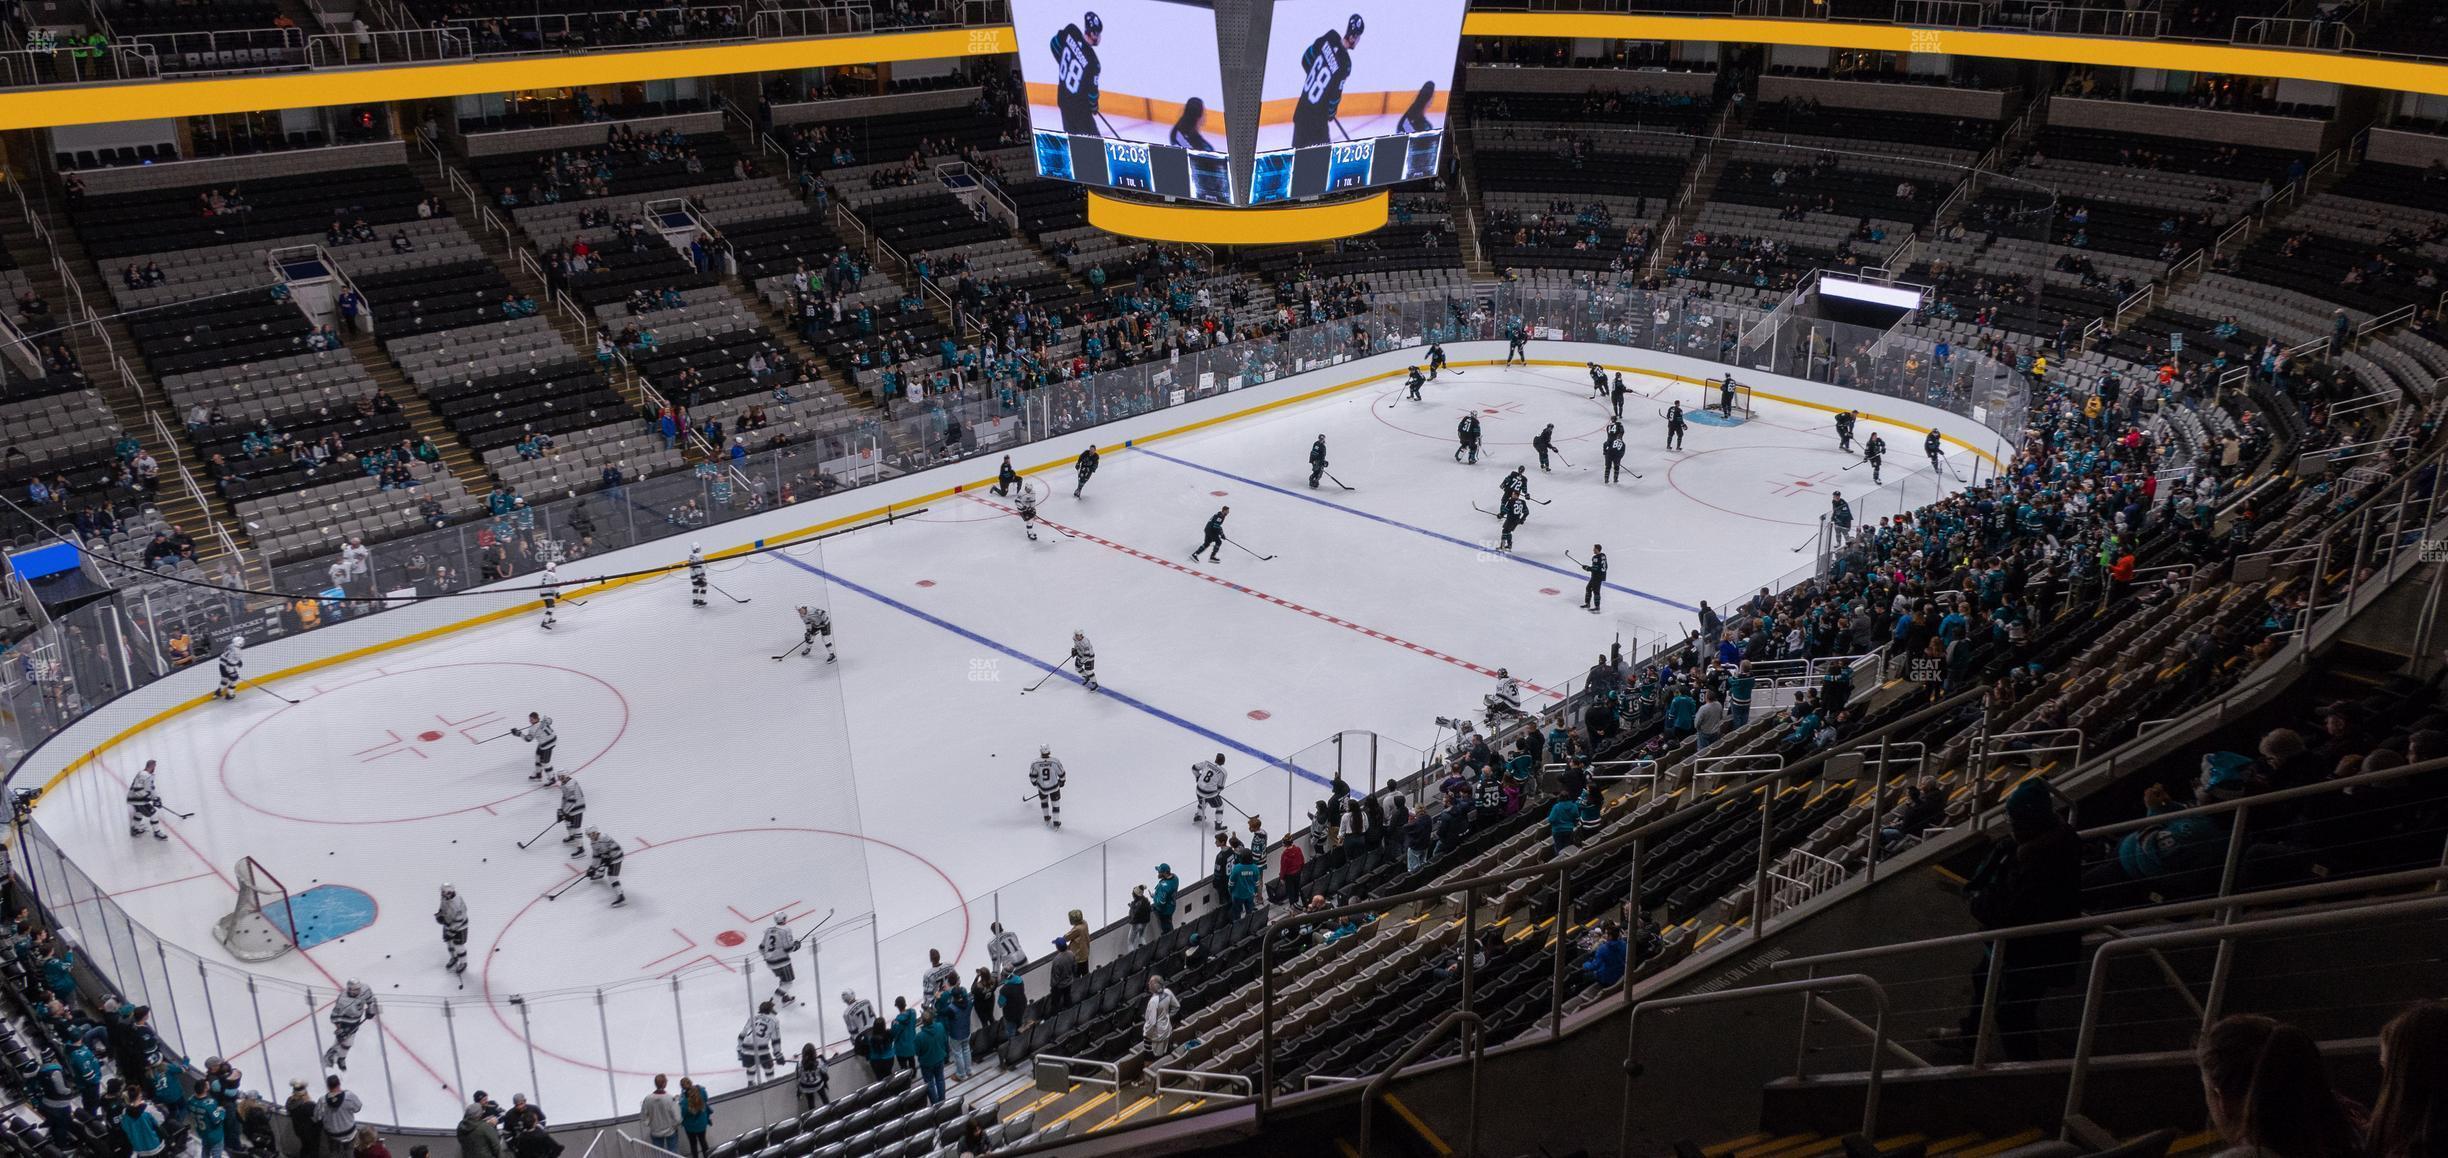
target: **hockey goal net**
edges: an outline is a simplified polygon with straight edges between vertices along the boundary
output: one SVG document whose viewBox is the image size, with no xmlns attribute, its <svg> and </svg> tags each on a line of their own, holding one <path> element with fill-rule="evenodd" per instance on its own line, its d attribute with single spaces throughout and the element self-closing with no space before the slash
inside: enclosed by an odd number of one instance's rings
<svg viewBox="0 0 2448 1158">
<path fill-rule="evenodd" d="M 1712 380 L 1700 386 L 1697 391 L 1701 409 L 1712 414 L 1724 415 L 1724 398 L 1721 380 Z M 1747 420 L 1754 417 L 1752 387 L 1738 382 L 1734 390 L 1731 418 L 1735 420 Z M 1687 401 L 1686 406 L 1688 410 L 1691 404 Z"/>
<path fill-rule="evenodd" d="M 261 962 L 280 957 L 296 947 L 293 932 L 296 928 L 290 894 L 280 881 L 251 856 L 238 861 L 231 875 L 238 893 L 234 909 L 216 922 L 215 939 L 237 959 L 244 962 Z"/>
</svg>

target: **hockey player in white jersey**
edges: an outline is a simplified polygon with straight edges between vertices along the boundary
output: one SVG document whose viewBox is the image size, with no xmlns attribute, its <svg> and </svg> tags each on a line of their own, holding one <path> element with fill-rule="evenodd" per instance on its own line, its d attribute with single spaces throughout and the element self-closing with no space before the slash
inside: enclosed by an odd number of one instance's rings
<svg viewBox="0 0 2448 1158">
<path fill-rule="evenodd" d="M 620 907 L 626 904 L 625 890 L 620 880 L 621 867 L 624 856 L 621 846 L 613 839 L 603 835 L 598 829 L 589 828 L 587 835 L 592 856 L 587 874 L 588 879 L 606 883 L 614 895 L 610 907 Z"/>
<path fill-rule="evenodd" d="M 1031 486 L 1024 481 L 1018 489 L 1016 499 L 1017 513 L 1023 525 L 1028 540 L 1034 542 L 1038 537 L 1035 527 L 1038 516 L 1038 503 Z"/>
<path fill-rule="evenodd" d="M 708 605 L 707 595 L 709 580 L 706 568 L 704 552 L 699 544 L 691 542 L 688 563 L 692 600 L 694 606 L 703 607 Z"/>
<path fill-rule="evenodd" d="M 1050 746 L 1041 746 L 1039 759 L 1030 765 L 1030 780 L 1036 791 L 1036 797 L 1041 806 L 1041 820 L 1058 831 L 1061 827 L 1061 793 L 1066 781 L 1066 772 L 1061 762 L 1051 756 Z"/>
<path fill-rule="evenodd" d="M 1507 718 L 1527 716 L 1522 707 L 1522 693 L 1519 681 L 1509 675 L 1509 669 L 1501 668 L 1496 672 L 1497 685 L 1495 691 L 1483 697 L 1488 724 L 1493 729 L 1501 726 Z"/>
<path fill-rule="evenodd" d="M 878 1019 L 877 1011 L 873 1003 L 858 997 L 853 991 L 845 990 L 840 995 L 844 1004 L 843 1017 L 844 1026 L 851 1040 L 857 1041 L 874 1026 Z"/>
<path fill-rule="evenodd" d="M 1083 631 L 1075 630 L 1072 640 L 1071 657 L 1086 689 L 1092 693 L 1097 691 L 1099 686 L 1095 670 L 1096 655 L 1092 644 L 1085 636 Z"/>
<path fill-rule="evenodd" d="M 323 1065 L 345 1071 L 347 1067 L 347 1057 L 356 1035 L 364 1022 L 379 1016 L 380 1011 L 373 991 L 361 981 L 351 979 L 335 999 L 331 1007 L 330 1019 L 335 1041 L 323 1054 Z"/>
<path fill-rule="evenodd" d="M 1223 765 L 1227 756 L 1219 751 L 1211 761 L 1201 761 L 1192 766 L 1197 806 L 1193 823 L 1208 823 L 1212 819 L 1213 830 L 1219 834 L 1225 832 L 1225 805 L 1222 794 L 1226 784 L 1226 775 Z"/>
<path fill-rule="evenodd" d="M 582 842 L 586 804 L 584 791 L 569 774 L 558 774 L 552 782 L 558 786 L 560 796 L 556 817 L 566 828 L 562 843 L 570 846 L 569 855 L 574 858 L 584 854 L 588 849 Z"/>
<path fill-rule="evenodd" d="M 750 1015 L 738 1036 L 738 1056 L 746 1078 L 752 1082 L 773 1077 L 783 1062 L 780 1024 L 775 1012 L 775 1003 L 769 1000 L 761 1003 L 756 1011 Z"/>
<path fill-rule="evenodd" d="M 126 789 L 126 800 L 129 812 L 129 827 L 131 836 L 140 836 L 149 831 L 156 840 L 168 840 L 157 815 L 162 805 L 157 789 L 155 776 L 156 762 L 149 759 L 142 769 L 129 780 Z"/>
<path fill-rule="evenodd" d="M 551 719 L 531 711 L 526 727 L 514 727 L 509 734 L 531 742 L 535 745 L 534 766 L 530 776 L 530 780 L 543 780 L 553 775 L 553 753 L 557 738 Z"/>
<path fill-rule="evenodd" d="M 556 621 L 555 609 L 560 598 L 557 568 L 549 563 L 540 574 L 538 592 L 543 608 L 542 626 L 547 629 L 554 628 Z"/>
<path fill-rule="evenodd" d="M 461 980 L 462 988 L 467 964 L 465 945 L 468 937 L 469 918 L 466 904 L 451 884 L 445 883 L 440 886 L 440 902 L 434 918 L 441 927 L 441 935 L 448 957 L 446 969 Z"/>
<path fill-rule="evenodd" d="M 217 699 L 227 700 L 233 699 L 243 665 L 243 636 L 233 635 L 228 641 L 218 660 L 219 684 L 213 696 Z"/>
<path fill-rule="evenodd" d="M 805 939 L 793 937 L 788 927 L 788 916 L 777 911 L 773 917 L 771 925 L 764 930 L 759 945 L 759 954 L 776 977 L 776 986 L 769 1005 L 787 1006 L 796 1003 L 789 987 L 796 981 L 793 957 Z"/>
<path fill-rule="evenodd" d="M 803 641 L 798 653 L 802 656 L 809 656 L 815 643 L 820 639 L 827 650 L 827 663 L 835 662 L 837 658 L 832 638 L 832 622 L 826 609 L 799 606 L 797 612 L 803 623 Z"/>
<path fill-rule="evenodd" d="M 1026 966 L 1027 956 L 1016 934 L 1006 931 L 998 921 L 990 925 L 992 935 L 987 948 L 991 965 L 998 976 L 1005 976 Z"/>
</svg>

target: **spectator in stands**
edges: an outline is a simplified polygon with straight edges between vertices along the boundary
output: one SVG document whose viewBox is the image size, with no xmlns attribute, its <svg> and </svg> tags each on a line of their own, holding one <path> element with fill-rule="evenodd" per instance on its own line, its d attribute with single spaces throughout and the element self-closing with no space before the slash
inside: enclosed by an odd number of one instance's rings
<svg viewBox="0 0 2448 1158">
<path fill-rule="evenodd" d="M 123 1089 L 118 1128 L 132 1158 L 152 1158 L 165 1152 L 164 1117 L 160 1110 L 146 1101 L 143 1091 L 133 1083 Z"/>
<path fill-rule="evenodd" d="M 1547 821 L 1551 843 L 1551 859 L 1563 857 L 1576 839 L 1585 814 L 1581 801 L 1573 796 L 1565 796 L 1558 799 L 1549 809 Z"/>
<path fill-rule="evenodd" d="M 2080 838 L 2057 814 L 2048 787 L 2037 777 L 2023 780 L 2009 796 L 2005 808 L 2009 824 L 2009 841 L 1993 847 L 1963 887 L 1973 916 L 1985 929 L 2009 928 L 2071 918 L 2081 914 Z M 2048 991 L 2071 982 L 2081 955 L 2080 932 L 2057 932 L 2020 937 L 1992 943 L 1987 952 L 2003 953 L 1993 1026 L 2008 1057 L 2026 1061 L 2037 1056 L 2037 1004 Z M 1972 975 L 1973 1001 L 1956 1030 L 1935 1035 L 1958 1043 L 1971 1041 L 1978 1031 L 1981 1005 L 1991 966 L 1985 956 Z"/>
<path fill-rule="evenodd" d="M 1082 910 L 1076 908 L 1069 911 L 1068 916 L 1070 924 L 1066 934 L 1066 945 L 1074 960 L 1080 974 L 1084 977 L 1091 967 L 1091 931 L 1085 920 Z"/>
<path fill-rule="evenodd" d="M 337 1158 L 350 1152 L 357 1130 L 357 1115 L 362 1108 L 358 1096 L 345 1089 L 339 1074 L 330 1074 L 325 1079 L 326 1092 L 316 1106 L 316 1119 L 324 1135 L 324 1152 Z"/>
<path fill-rule="evenodd" d="M 2365 1153 L 2372 1158 L 2433 1158 L 2448 1151 L 2448 1002 L 2428 1001 L 2409 1007 L 2383 1026 L 2379 1040 L 2381 1086 L 2367 1125 Z"/>
<path fill-rule="evenodd" d="M 956 970 L 934 997 L 934 1019 L 945 1031 L 949 1048 L 951 1079 L 956 1082 L 968 1080 L 972 1072 L 971 1042 L 974 1008 L 969 990 L 959 985 Z"/>
<path fill-rule="evenodd" d="M 668 1075 L 659 1074 L 654 1077 L 653 1090 L 642 1099 L 640 1110 L 640 1127 L 648 1136 L 649 1144 L 668 1152 L 677 1153 L 680 1130 L 680 1110 L 677 1100 L 667 1091 Z"/>
<path fill-rule="evenodd" d="M 1926 831 L 1943 824 L 1947 799 L 1936 779 L 1925 776 L 1907 786 L 1905 804 L 1892 823 L 1881 827 L 1878 833 L 1882 851 L 1892 852 L 1920 838 Z"/>
<path fill-rule="evenodd" d="M 706 1138 L 712 1119 L 710 1100 L 704 1088 L 685 1076 L 679 1082 L 680 1094 L 681 1128 L 688 1141 L 690 1158 L 708 1158 L 709 1150 Z"/>
<path fill-rule="evenodd" d="M 1151 1062 L 1159 1061 L 1170 1053 L 1171 1039 L 1180 1011 L 1180 1001 L 1166 985 L 1161 975 L 1150 975 L 1147 984 L 1147 994 L 1141 1012 L 1141 1028 Z"/>
<path fill-rule="evenodd" d="M 1594 986 L 1601 988 L 1612 986 L 1623 980 L 1627 967 L 1628 944 L 1620 925 L 1613 921 L 1607 921 L 1601 927 L 1599 941 L 1578 967 Z"/>
<path fill-rule="evenodd" d="M 918 1016 L 910 1009 L 906 997 L 896 996 L 894 1002 L 895 1014 L 890 1021 L 891 1055 L 892 1067 L 896 1070 L 906 1070 L 915 1068 Z"/>
<path fill-rule="evenodd" d="M 1026 1022 L 1029 1006 L 1025 978 L 1020 970 L 1014 969 L 1005 975 L 997 986 L 996 999 L 1001 1011 L 1005 1037 L 1009 1037 L 1018 1033 Z"/>
<path fill-rule="evenodd" d="M 1151 911 L 1160 935 L 1170 933 L 1173 929 L 1177 904 L 1176 897 L 1179 887 L 1179 879 L 1174 873 L 1169 863 L 1161 863 L 1155 866 L 1157 882 L 1150 898 Z"/>
<path fill-rule="evenodd" d="M 1127 905 L 1128 935 L 1127 948 L 1135 949 L 1147 944 L 1151 938 L 1151 927 L 1153 923 L 1153 904 L 1145 885 L 1135 885 Z"/>
<path fill-rule="evenodd" d="M 405 254 L 413 252 L 416 247 L 414 240 L 408 235 L 404 229 L 395 230 L 390 240 L 391 251 L 397 254 Z"/>
<path fill-rule="evenodd" d="M 391 1158 L 390 1152 L 372 1126 L 358 1126 L 352 1150 L 353 1158 Z M 203 1158 L 214 1158 L 213 1151 L 218 1149 L 218 1144 L 207 1150 Z"/>
<path fill-rule="evenodd" d="M 2094 894 L 2093 908 L 2114 908 L 2127 904 L 2137 891 L 2166 897 L 2197 891 L 2215 877 L 2228 836 L 2232 813 L 2204 816 L 2183 816 L 2153 827 L 2126 834 L 2114 848 L 2113 855 L 2083 872 L 2082 889 Z M 2211 753 L 2203 758 L 2202 771 L 2190 799 L 2178 800 L 2164 784 L 2154 783 L 2145 788 L 2142 799 L 2147 815 L 2170 813 L 2243 797 L 2253 792 L 2253 763 L 2234 753 Z"/>
<path fill-rule="evenodd" d="M 2240 1014 L 2225 1016 L 2202 1034 L 2195 1050 L 2211 1124 L 2228 1146 L 2217 1158 L 2354 1158 L 2361 1150 L 2354 1108 L 2331 1089 L 2317 1045 L 2301 1029 L 2261 1015 Z"/>
</svg>

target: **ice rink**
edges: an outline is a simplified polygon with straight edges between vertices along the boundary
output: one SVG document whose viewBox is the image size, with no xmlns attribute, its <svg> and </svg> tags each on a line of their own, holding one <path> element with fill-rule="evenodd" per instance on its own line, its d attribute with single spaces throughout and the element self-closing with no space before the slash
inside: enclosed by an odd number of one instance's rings
<svg viewBox="0 0 2448 1158">
<path fill-rule="evenodd" d="M 1191 762 L 1224 752 L 1235 803 L 1281 837 L 1336 771 L 1330 738 L 1348 729 L 1379 733 L 1388 775 L 1433 743 L 1436 716 L 1472 714 L 1505 666 L 1546 702 L 1620 637 L 1628 653 L 1687 629 L 1701 599 L 1720 605 L 1807 565 L 1819 517 L 1840 489 L 1866 524 L 1961 484 L 1920 457 L 1921 431 L 1880 426 L 1892 448 L 1884 487 L 1837 448 L 1825 411 L 1764 400 L 1747 423 L 1693 423 L 1683 451 L 1666 452 L 1660 411 L 1671 396 L 1694 408 L 1699 386 L 1641 377 L 1626 407 L 1632 479 L 1602 484 L 1598 448 L 1608 411 L 1576 368 L 1449 373 L 1415 404 L 1389 381 L 1110 454 L 1079 499 L 1068 467 L 1033 476 L 1050 495 L 1033 543 L 996 495 L 972 491 L 887 527 L 717 564 L 712 606 L 693 609 L 682 574 L 593 594 L 546 632 L 532 613 L 414 643 L 274 685 L 297 705 L 257 692 L 180 714 L 106 751 L 42 802 L 38 823 L 134 920 L 193 954 L 189 959 L 104 938 L 83 950 L 176 1025 L 188 1053 L 232 1057 L 258 1089 L 313 1075 L 330 1031 L 322 1012 L 340 981 L 364 978 L 386 1003 L 380 1032 L 360 1035 L 349 1071 L 374 1120 L 447 1124 L 470 1087 L 529 1091 L 565 1120 L 633 1110 L 643 1075 L 687 1072 L 721 1090 L 740 1084 L 733 1034 L 773 977 L 749 958 L 772 913 L 814 932 L 784 1024 L 787 1042 L 840 1039 L 839 990 L 877 999 L 915 993 L 930 948 L 972 975 L 998 918 L 1041 956 L 1075 907 L 1099 927 L 1167 860 L 1190 882 L 1207 871 L 1208 833 L 1188 820 Z M 589 821 L 626 846 L 627 907 L 572 875 L 576 867 L 551 824 L 555 795 L 529 780 L 530 748 L 501 734 L 534 710 L 555 720 L 559 765 L 586 788 Z M 252 855 L 297 896 L 308 939 L 352 928 L 246 973 L 212 940 L 212 923 L 232 907 L 231 865 Z M 432 914 L 444 880 L 465 896 L 474 922 L 464 990 L 447 973 Z M 157 760 L 170 839 L 130 838 L 122 798 L 127 775 Z M 1525 463 L 1539 501 L 1511 553 L 1491 550 L 1498 479 Z M 1043 825 L 1024 772 L 1042 744 L 1069 767 L 1060 832 Z M 841 661 L 795 655 L 799 603 L 830 608 Z M 1579 568 L 1594 542 L 1613 559 L 1603 613 L 1582 611 Z M 1061 664 L 1074 628 L 1094 640 L 1103 690 L 1091 695 Z M 1228 504 L 1233 542 L 1216 563 L 1188 559 L 1208 516 Z M 1475 467 L 1454 461 L 1454 425 L 1465 409 L 1482 417 L 1489 452 Z M 1340 482 L 1307 487 L 1307 449 L 1322 433 Z M 1568 461 L 1540 473 L 1529 440 L 1550 422 Z"/>
</svg>

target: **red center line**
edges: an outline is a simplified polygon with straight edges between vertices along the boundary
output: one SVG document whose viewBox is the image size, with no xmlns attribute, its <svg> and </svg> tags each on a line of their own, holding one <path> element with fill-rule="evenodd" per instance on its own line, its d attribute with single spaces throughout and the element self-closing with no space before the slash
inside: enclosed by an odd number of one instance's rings
<svg viewBox="0 0 2448 1158">
<path fill-rule="evenodd" d="M 1337 616 L 1090 533 L 1040 516 L 1037 521 L 1071 536 L 1171 570 L 1231 590 L 1410 651 L 1494 679 L 1496 670 Z M 1016 509 L 972 493 L 963 493 L 971 501 L 1015 515 Z M 1560 701 L 1561 693 L 1521 680 L 1522 688 Z"/>
</svg>

